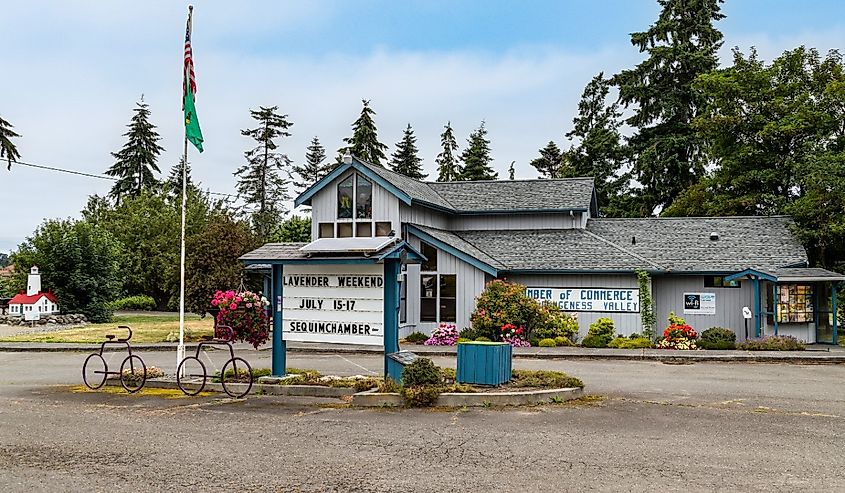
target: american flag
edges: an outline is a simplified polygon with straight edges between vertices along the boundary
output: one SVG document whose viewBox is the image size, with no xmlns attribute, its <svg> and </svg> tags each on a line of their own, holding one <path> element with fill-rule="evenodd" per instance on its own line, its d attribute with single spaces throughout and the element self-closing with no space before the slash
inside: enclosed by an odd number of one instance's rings
<svg viewBox="0 0 845 493">
<path fill-rule="evenodd" d="M 192 55 L 191 39 L 192 19 L 192 7 L 189 7 L 189 14 L 187 22 L 184 50 L 183 81 L 183 106 L 186 87 L 185 80 L 190 80 L 190 88 L 192 95 L 195 95 L 197 90 Z"/>
</svg>

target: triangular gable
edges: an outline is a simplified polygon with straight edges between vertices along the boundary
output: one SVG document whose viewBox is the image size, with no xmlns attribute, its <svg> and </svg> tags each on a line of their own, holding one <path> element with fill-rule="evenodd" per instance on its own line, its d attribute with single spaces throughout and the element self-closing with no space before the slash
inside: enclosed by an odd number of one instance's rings
<svg viewBox="0 0 845 493">
<path fill-rule="evenodd" d="M 380 186 L 406 204 L 411 206 L 411 196 L 406 193 L 390 182 L 374 172 L 364 165 L 356 158 L 353 157 L 351 163 L 347 164 L 342 164 L 326 176 L 307 189 L 295 199 L 295 206 L 306 205 L 311 205 L 311 200 L 313 196 L 334 181 L 339 178 L 349 170 L 353 169 Z"/>
</svg>

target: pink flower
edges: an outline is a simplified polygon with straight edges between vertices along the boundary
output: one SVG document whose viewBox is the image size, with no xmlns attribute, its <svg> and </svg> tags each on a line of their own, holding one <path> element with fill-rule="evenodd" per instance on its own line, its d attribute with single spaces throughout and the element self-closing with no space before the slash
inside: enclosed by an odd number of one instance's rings
<svg viewBox="0 0 845 493">
<path fill-rule="evenodd" d="M 217 306 L 219 305 L 219 301 L 216 299 L 212 299 L 211 302 L 212 306 Z"/>
<path fill-rule="evenodd" d="M 229 306 L 229 309 L 232 310 L 236 310 L 238 307 L 239 306 L 235 303 L 231 303 Z"/>
<path fill-rule="evenodd" d="M 246 306 L 246 308 L 252 308 L 253 306 L 253 304 L 252 303 L 248 303 L 244 306 Z"/>
</svg>

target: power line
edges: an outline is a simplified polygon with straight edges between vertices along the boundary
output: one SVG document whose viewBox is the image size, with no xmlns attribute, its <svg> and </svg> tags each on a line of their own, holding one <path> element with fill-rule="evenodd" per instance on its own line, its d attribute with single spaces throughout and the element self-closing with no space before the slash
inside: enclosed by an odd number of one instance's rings
<svg viewBox="0 0 845 493">
<path fill-rule="evenodd" d="M 76 175 L 92 178 L 111 181 L 118 181 L 118 178 L 105 175 L 100 175 L 67 169 L 19 161 L 13 161 L 13 164 L 22 166 L 35 168 L 43 170 L 58 172 Z M 211 195 L 230 197 L 237 197 L 237 194 L 231 194 L 218 192 L 214 192 L 207 190 L 206 192 Z"/>
</svg>

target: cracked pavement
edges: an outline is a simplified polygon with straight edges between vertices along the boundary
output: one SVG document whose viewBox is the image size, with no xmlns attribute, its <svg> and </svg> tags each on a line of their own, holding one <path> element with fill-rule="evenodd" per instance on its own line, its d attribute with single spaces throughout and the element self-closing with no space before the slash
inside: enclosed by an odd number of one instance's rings
<svg viewBox="0 0 845 493">
<path fill-rule="evenodd" d="M 602 395 L 601 399 L 514 409 L 428 410 L 339 409 L 337 400 L 253 395 L 239 402 L 213 395 L 195 398 L 79 391 L 79 367 L 85 355 L 62 353 L 0 353 L 0 491 L 221 491 L 539 491 L 844 491 L 842 432 L 845 413 L 845 367 L 747 364 L 668 365 L 651 362 L 567 361 L 514 360 L 514 367 L 560 369 L 584 379 L 588 393 Z M 344 374 L 380 371 L 379 356 L 290 355 L 288 365 Z M 143 354 L 150 364 L 168 369 L 173 353 Z M 246 354 L 253 367 L 268 366 L 265 354 Z M 455 364 L 452 358 L 436 358 L 439 365 Z"/>
</svg>

